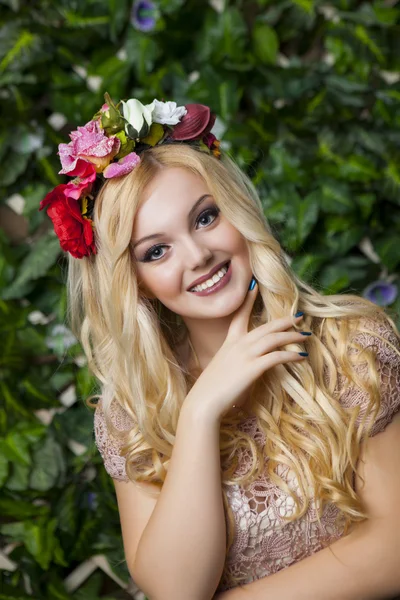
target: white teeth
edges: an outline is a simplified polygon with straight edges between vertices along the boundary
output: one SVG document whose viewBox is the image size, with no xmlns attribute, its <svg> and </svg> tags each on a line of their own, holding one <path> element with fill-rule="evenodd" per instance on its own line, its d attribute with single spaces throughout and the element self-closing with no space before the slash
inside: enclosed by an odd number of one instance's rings
<svg viewBox="0 0 400 600">
<path fill-rule="evenodd" d="M 213 277 L 195 287 L 190 289 L 190 291 L 201 291 L 213 286 L 216 283 L 225 275 L 228 269 L 228 267 L 226 266 L 221 268 L 218 272 L 213 275 Z"/>
</svg>

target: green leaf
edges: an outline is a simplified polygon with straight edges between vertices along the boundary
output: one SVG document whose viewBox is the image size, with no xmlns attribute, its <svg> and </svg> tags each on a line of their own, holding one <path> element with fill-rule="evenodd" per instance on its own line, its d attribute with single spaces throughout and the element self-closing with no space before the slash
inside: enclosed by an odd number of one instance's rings
<svg viewBox="0 0 400 600">
<path fill-rule="evenodd" d="M 127 62 L 135 72 L 140 82 L 144 82 L 149 73 L 151 73 L 154 68 L 155 62 L 160 55 L 161 49 L 154 40 L 143 33 L 137 31 L 132 28 L 127 33 L 124 47 L 127 55 Z M 147 98 L 142 100 L 146 103 L 150 100 Z"/>
<path fill-rule="evenodd" d="M 69 485 L 63 492 L 56 507 L 56 510 L 58 522 L 58 526 L 60 530 L 71 535 L 75 535 L 79 516 L 76 509 L 78 502 L 77 485 Z"/>
<path fill-rule="evenodd" d="M 93 412 L 82 403 L 79 402 L 74 405 L 62 413 L 55 416 L 54 419 L 54 425 L 61 428 L 62 432 L 70 438 L 89 448 L 92 441 L 93 416 Z"/>
<path fill-rule="evenodd" d="M 365 220 L 369 217 L 372 211 L 373 207 L 377 200 L 376 195 L 371 193 L 366 193 L 364 194 L 359 194 L 355 196 L 356 201 L 360 207 L 362 219 Z"/>
<path fill-rule="evenodd" d="M 368 91 L 368 86 L 365 84 L 358 81 L 347 78 L 342 76 L 332 74 L 327 76 L 325 81 L 328 87 L 336 88 L 338 90 L 347 94 L 358 93 L 363 93 Z"/>
<path fill-rule="evenodd" d="M 44 518 L 39 518 L 36 523 L 32 522 L 25 522 L 24 525 L 25 530 L 24 541 L 26 548 L 36 560 L 42 569 L 46 570 L 48 569 L 56 546 L 59 546 L 58 540 L 55 536 L 55 531 L 57 524 L 56 519 L 52 519 L 46 522 Z"/>
<path fill-rule="evenodd" d="M 348 273 L 345 267 L 336 265 L 327 265 L 322 271 L 320 275 L 319 279 L 324 289 L 326 294 L 336 294 L 340 292 L 350 284 L 350 278 Z"/>
<path fill-rule="evenodd" d="M 36 39 L 36 36 L 29 31 L 25 30 L 21 30 L 12 48 L 9 50 L 0 63 L 0 71 L 2 71 L 9 67 L 19 56 L 20 54 L 25 53 L 33 46 Z"/>
<path fill-rule="evenodd" d="M 75 592 L 74 596 L 74 600 L 98 600 L 102 583 L 102 577 L 100 573 L 94 572 L 79 589 Z"/>
<path fill-rule="evenodd" d="M 384 265 L 391 271 L 395 269 L 400 262 L 399 241 L 399 236 L 397 232 L 396 234 L 392 235 L 387 235 L 380 237 L 376 239 L 374 245 L 374 249 L 381 259 Z"/>
<path fill-rule="evenodd" d="M 0 381 L 0 391 L 8 411 L 11 411 L 23 418 L 30 418 L 30 413 L 18 399 L 15 394 L 14 395 L 4 381 Z M 16 363 L 18 367 L 20 363 Z M 11 365 L 12 367 L 12 360 Z"/>
<path fill-rule="evenodd" d="M 227 61 L 237 61 L 241 63 L 245 47 L 247 32 L 246 26 L 241 12 L 235 7 L 226 7 L 222 14 L 212 10 L 207 10 L 204 23 L 201 33 L 195 41 L 195 51 L 200 60 L 200 64 L 206 64 L 210 61 L 216 65 Z"/>
<path fill-rule="evenodd" d="M 50 267 L 55 263 L 60 253 L 60 246 L 58 237 L 50 233 L 40 238 L 33 247 L 23 261 L 18 273 L 17 277 L 13 283 L 3 291 L 3 299 L 19 298 L 22 294 L 25 285 L 29 282 L 45 275 Z"/>
<path fill-rule="evenodd" d="M 383 64 L 385 61 L 384 55 L 378 46 L 372 38 L 366 28 L 360 24 L 355 27 L 354 32 L 355 36 L 368 48 L 378 61 Z"/>
<path fill-rule="evenodd" d="M 165 14 L 171 14 L 177 11 L 182 8 L 186 1 L 187 0 L 159 0 L 158 4 L 162 13 Z"/>
<path fill-rule="evenodd" d="M 97 27 L 101 25 L 105 25 L 109 23 L 110 18 L 108 15 L 100 16 L 93 16 L 87 17 L 79 14 L 75 11 L 72 11 L 63 9 L 62 11 L 65 21 L 65 26 L 69 28 L 80 28 Z"/>
<path fill-rule="evenodd" d="M 32 517 L 45 516 L 49 511 L 49 506 L 38 506 L 31 503 L 13 498 L 0 497 L 0 511 L 3 516 L 10 516 L 15 519 L 22 520 Z"/>
<path fill-rule="evenodd" d="M 58 481 L 60 474 L 65 472 L 65 465 L 63 455 L 60 446 L 51 435 L 48 435 L 40 445 L 36 446 L 33 456 L 33 467 L 30 476 L 29 484 L 32 489 L 44 491 L 48 490 L 55 486 Z"/>
<path fill-rule="evenodd" d="M 48 349 L 42 334 L 37 330 L 33 327 L 28 326 L 23 329 L 20 329 L 17 333 L 17 341 L 22 345 L 20 346 L 24 348 L 24 352 L 28 354 L 32 354 L 37 356 L 43 353 L 46 353 Z"/>
<path fill-rule="evenodd" d="M 41 200 L 45 197 L 49 190 L 48 187 L 41 182 L 32 182 L 24 187 L 21 191 L 21 195 L 22 195 L 25 201 L 23 213 L 25 216 L 29 217 L 35 213 L 39 213 L 39 205 Z"/>
<path fill-rule="evenodd" d="M 321 187 L 320 204 L 321 209 L 327 213 L 344 214 L 351 212 L 354 208 L 354 202 L 349 191 L 348 186 L 337 181 L 330 180 L 323 183 Z"/>
<path fill-rule="evenodd" d="M 302 279 L 315 285 L 315 281 L 314 279 L 318 272 L 320 268 L 324 263 L 326 261 L 326 257 L 322 255 L 310 254 L 302 254 L 294 257 L 291 263 L 291 269 Z"/>
<path fill-rule="evenodd" d="M 10 431 L 4 440 L 5 444 L 4 451 L 7 457 L 11 461 L 15 461 L 25 466 L 31 466 L 31 459 L 29 449 L 29 444 L 28 440 L 24 436 L 24 435 L 15 431 Z"/>
<path fill-rule="evenodd" d="M 88 367 L 86 366 L 78 370 L 77 378 L 77 382 L 78 386 L 77 389 L 78 393 L 81 397 L 85 398 L 91 394 L 95 385 L 95 380 L 93 376 L 89 371 Z"/>
<path fill-rule="evenodd" d="M 9 462 L 2 450 L 3 441 L 0 441 L 0 486 L 1 488 L 7 479 L 9 471 Z"/>
<path fill-rule="evenodd" d="M 0 167 L 0 179 L 1 185 L 5 186 L 9 186 L 15 183 L 18 178 L 26 171 L 29 160 L 29 154 L 18 154 L 14 152 L 10 151 L 6 158 L 1 162 Z"/>
<path fill-rule="evenodd" d="M 264 64 L 275 64 L 279 47 L 279 39 L 274 29 L 265 23 L 256 22 L 253 28 L 252 33 L 253 48 L 256 55 Z"/>
<path fill-rule="evenodd" d="M 15 462 L 10 462 L 11 469 L 11 473 L 5 483 L 4 487 L 9 490 L 14 491 L 25 491 L 28 487 L 29 475 L 30 467 L 19 463 L 14 461 Z"/>
<path fill-rule="evenodd" d="M 222 81 L 217 72 L 213 67 L 206 65 L 201 70 L 199 79 L 191 85 L 190 92 L 193 102 L 208 103 L 223 121 L 230 120 L 237 110 L 240 100 L 242 96 L 243 90 L 238 84 L 237 78 L 231 74 Z"/>
<path fill-rule="evenodd" d="M 4 535 L 8 536 L 12 538 L 16 541 L 23 541 L 25 533 L 25 526 L 23 522 L 14 522 L 12 523 L 0 524 L 0 532 Z"/>
<path fill-rule="evenodd" d="M 378 170 L 374 167 L 372 161 L 363 156 L 349 155 L 345 162 L 338 167 L 338 171 L 339 175 L 349 181 L 369 182 L 372 180 L 379 179 L 381 175 Z"/>
<path fill-rule="evenodd" d="M 35 559 L 42 569 L 47 570 L 54 554 L 56 548 L 59 549 L 59 543 L 55 535 L 55 531 L 57 524 L 56 519 L 47 520 L 46 518 L 41 517 L 35 521 L 28 521 L 4 524 L 0 526 L 0 530 L 2 534 L 10 537 L 15 541 L 23 542 L 27 550 Z"/>
<path fill-rule="evenodd" d="M 308 236 L 317 222 L 319 214 L 318 194 L 312 193 L 299 202 L 297 208 L 297 233 L 299 242 L 303 242 Z"/>
<path fill-rule="evenodd" d="M 122 31 L 126 25 L 128 10 L 129 10 L 127 0 L 108 0 L 109 13 L 110 17 L 110 32 L 113 42 L 117 41 L 117 37 Z"/>
</svg>

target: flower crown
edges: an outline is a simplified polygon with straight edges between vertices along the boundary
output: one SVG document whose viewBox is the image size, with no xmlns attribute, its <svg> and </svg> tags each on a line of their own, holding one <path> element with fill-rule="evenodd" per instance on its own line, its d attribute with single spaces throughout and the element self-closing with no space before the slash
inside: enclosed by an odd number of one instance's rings
<svg viewBox="0 0 400 600">
<path fill-rule="evenodd" d="M 108 179 L 125 175 L 133 170 L 140 162 L 140 154 L 146 149 L 165 143 L 187 143 L 220 159 L 220 143 L 210 131 L 214 125 L 216 117 L 207 106 L 200 104 L 188 104 L 179 108 L 175 102 L 165 102 L 154 99 L 151 104 L 144 105 L 137 99 L 131 99 L 114 104 L 107 92 L 104 97 L 106 102 L 90 121 L 70 134 L 71 141 L 67 144 L 61 143 L 58 148 L 62 169 L 58 172 L 73 177 L 67 184 L 60 184 L 50 191 L 40 203 L 39 211 L 48 206 L 47 213 L 53 222 L 55 233 L 60 238 L 60 247 L 77 259 L 96 253 L 92 215 L 95 198 L 103 182 Z"/>
</svg>

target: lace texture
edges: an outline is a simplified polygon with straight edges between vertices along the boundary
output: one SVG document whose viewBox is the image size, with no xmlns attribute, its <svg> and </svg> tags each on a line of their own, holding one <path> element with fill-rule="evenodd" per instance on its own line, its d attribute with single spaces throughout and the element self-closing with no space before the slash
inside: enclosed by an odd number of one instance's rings
<svg viewBox="0 0 400 600">
<path fill-rule="evenodd" d="M 217 592 L 228 590 L 227 574 L 240 578 L 240 586 L 275 573 L 324 548 L 343 536 L 343 525 L 339 510 L 332 504 L 325 505 L 321 518 L 321 526 L 318 521 L 316 500 L 312 500 L 305 515 L 296 521 L 289 523 L 282 518 L 296 512 L 293 499 L 270 481 L 266 473 L 250 484 L 245 489 L 238 485 L 225 487 L 235 521 L 235 534 L 233 544 L 226 558 L 223 574 Z M 371 437 L 384 430 L 400 407 L 400 356 L 375 335 L 360 332 L 352 338 L 364 348 L 374 348 L 381 387 L 381 406 L 371 431 Z M 107 433 L 100 402 L 95 412 L 94 423 L 96 444 L 103 458 L 105 467 L 110 476 L 116 479 L 127 481 L 124 457 L 120 456 L 121 441 L 113 439 Z M 367 411 L 368 397 L 364 391 L 353 386 L 345 390 L 340 399 L 343 406 L 350 408 L 357 406 L 361 407 L 357 420 L 358 425 Z M 400 349 L 399 340 L 385 324 L 365 318 L 361 324 L 387 339 L 395 348 Z M 262 448 L 265 444 L 265 435 L 258 426 L 256 415 L 250 415 L 238 427 L 254 438 Z M 113 406 L 112 421 L 118 430 L 125 431 L 132 427 L 132 420 L 116 402 Z M 277 465 L 276 472 L 296 494 L 301 495 L 296 476 L 285 464 Z M 246 473 L 251 464 L 250 451 L 242 450 L 236 473 Z M 369 367 L 362 363 L 356 370 L 361 374 Z M 343 378 L 339 373 L 338 378 L 339 389 L 343 382 Z M 349 352 L 353 354 L 359 351 L 352 348 Z"/>
<path fill-rule="evenodd" d="M 124 481 L 129 481 L 126 472 L 126 460 L 124 456 L 121 456 L 121 448 L 123 440 L 117 439 L 108 433 L 101 400 L 99 400 L 94 413 L 94 425 L 95 441 L 98 449 L 103 459 L 105 468 L 109 475 L 114 479 Z M 133 426 L 132 420 L 123 408 L 115 401 L 113 401 L 110 416 L 112 423 L 119 432 L 129 431 Z"/>
</svg>

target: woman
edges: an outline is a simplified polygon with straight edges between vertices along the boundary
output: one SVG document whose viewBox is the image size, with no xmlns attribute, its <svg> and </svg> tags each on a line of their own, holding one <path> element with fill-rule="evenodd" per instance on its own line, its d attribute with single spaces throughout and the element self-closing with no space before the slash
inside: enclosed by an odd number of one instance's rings
<svg viewBox="0 0 400 600">
<path fill-rule="evenodd" d="M 131 575 L 150 600 L 262 598 L 275 594 L 282 598 L 383 598 L 400 591 L 398 569 L 394 557 L 400 526 L 395 507 L 400 478 L 390 457 L 400 457 L 398 409 L 400 405 L 400 334 L 385 310 L 354 294 L 324 296 L 299 279 L 290 267 L 264 216 L 262 205 L 250 180 L 221 149 L 212 131 L 215 117 L 206 106 L 157 102 L 145 105 L 134 99 L 115 105 L 106 94 L 106 103 L 89 123 L 71 134 L 71 143 L 60 145 L 62 172 L 75 178 L 50 192 L 40 205 L 47 208 L 63 249 L 70 253 L 68 284 L 71 327 L 81 341 L 91 369 L 102 385 L 94 417 L 96 442 L 115 485 L 127 565 Z"/>
</svg>

